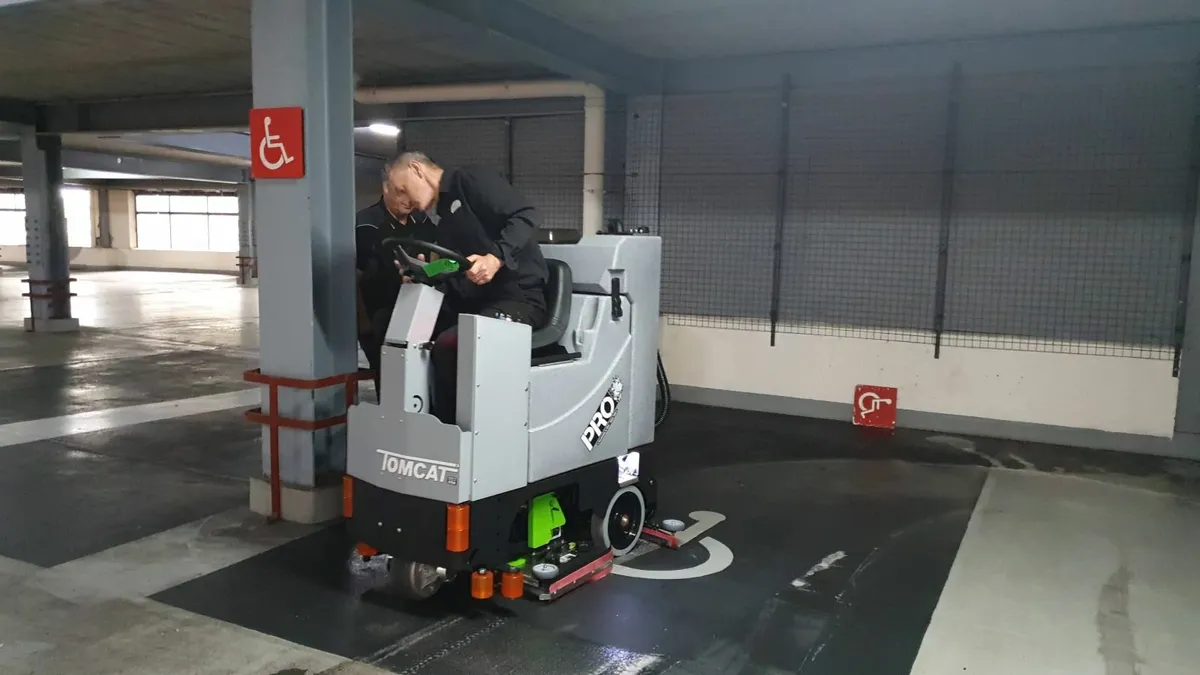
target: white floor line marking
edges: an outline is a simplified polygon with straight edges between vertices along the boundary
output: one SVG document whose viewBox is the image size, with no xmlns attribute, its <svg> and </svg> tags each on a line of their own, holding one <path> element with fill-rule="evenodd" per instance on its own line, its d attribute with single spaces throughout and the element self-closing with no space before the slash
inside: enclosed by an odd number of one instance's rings
<svg viewBox="0 0 1200 675">
<path fill-rule="evenodd" d="M 313 532 L 317 527 L 287 523 L 267 524 L 264 519 L 245 508 L 236 508 L 163 531 L 40 571 L 34 575 L 32 584 L 60 598 L 76 602 L 95 602 L 115 598 L 142 598 L 236 564 Z"/>
<path fill-rule="evenodd" d="M 722 514 L 709 511 L 693 511 L 689 515 L 695 522 L 690 526 L 675 535 L 681 546 L 695 539 L 700 535 L 714 527 L 725 520 L 727 518 Z"/>
<path fill-rule="evenodd" d="M 106 430 L 132 425 L 256 405 L 261 401 L 259 389 L 248 389 L 239 391 L 139 405 L 92 411 L 52 418 L 46 418 L 0 425 L 0 447 L 4 447 L 83 433 Z"/>
<path fill-rule="evenodd" d="M 794 588 L 801 589 L 807 588 L 809 585 L 808 579 L 814 575 L 834 567 L 836 563 L 846 557 L 845 551 L 839 551 L 828 555 L 808 570 L 804 575 L 793 580 L 791 584 Z"/>
<path fill-rule="evenodd" d="M 672 580 L 697 578 L 721 572 L 732 564 L 734 557 L 732 551 L 724 544 L 710 537 L 706 537 L 697 542 L 708 551 L 708 558 L 702 563 L 691 568 L 668 570 L 651 570 L 626 567 L 622 565 L 613 565 L 612 574 L 635 578 L 657 580 Z"/>
<path fill-rule="evenodd" d="M 695 522 L 675 535 L 680 547 L 696 538 L 725 520 L 725 516 L 716 512 L 706 511 L 696 511 L 688 514 Z M 634 550 L 616 560 L 615 566 L 624 565 L 642 556 L 661 549 L 657 544 L 650 544 L 644 538 Z"/>
<path fill-rule="evenodd" d="M 417 644 L 463 621 L 466 617 L 460 616 L 450 616 L 442 619 L 398 640 L 394 643 L 387 645 L 361 660 L 368 665 L 376 665 L 406 650 L 410 649 Z"/>
</svg>

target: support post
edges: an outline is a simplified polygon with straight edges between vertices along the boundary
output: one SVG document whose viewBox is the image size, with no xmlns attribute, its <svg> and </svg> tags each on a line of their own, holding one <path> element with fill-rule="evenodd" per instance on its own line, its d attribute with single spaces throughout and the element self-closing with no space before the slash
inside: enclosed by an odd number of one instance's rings
<svg viewBox="0 0 1200 675">
<path fill-rule="evenodd" d="M 627 98 L 625 166 L 624 222 L 628 228 L 657 234 L 659 230 L 659 201 L 660 197 L 663 99 L 663 95 L 648 95 Z"/>
<path fill-rule="evenodd" d="M 239 233 L 238 270 L 238 286 L 253 286 L 257 284 L 258 272 L 257 261 L 253 243 L 254 218 L 253 199 L 254 183 L 247 178 L 238 188 L 239 219 L 238 224 Z"/>
<path fill-rule="evenodd" d="M 102 187 L 96 191 L 97 229 L 98 229 L 96 242 L 97 248 L 113 248 L 113 242 L 110 191 L 109 187 Z"/>
<path fill-rule="evenodd" d="M 1195 319 L 1200 316 L 1200 275 L 1192 273 L 1194 262 L 1200 254 L 1200 237 L 1195 237 L 1195 230 L 1200 224 L 1198 201 L 1200 194 L 1200 61 L 1197 61 L 1193 83 L 1193 123 L 1191 132 L 1189 175 L 1181 219 L 1182 233 L 1182 249 L 1176 319 L 1176 333 L 1173 372 L 1179 379 L 1175 428 L 1176 433 L 1200 434 L 1200 322 Z"/>
<path fill-rule="evenodd" d="M 353 121 L 352 3 L 348 0 L 251 0 L 253 101 L 256 108 L 302 106 L 304 111 L 304 177 L 296 179 L 257 179 L 252 193 L 253 235 L 259 270 L 261 380 L 276 382 L 278 411 L 268 405 L 268 386 L 263 386 L 263 414 L 300 422 L 271 434 L 264 428 L 261 457 L 264 476 L 271 477 L 272 436 L 277 436 L 278 478 L 283 485 L 282 518 L 286 520 L 320 520 L 338 516 L 337 474 L 345 468 L 345 427 L 321 424 L 346 412 L 345 390 L 339 385 L 316 385 L 332 378 L 342 381 L 357 371 L 354 306 L 354 221 L 355 207 Z M 268 511 L 264 480 L 251 482 L 251 507 L 258 512 Z"/>
<path fill-rule="evenodd" d="M 583 191 L 582 235 L 596 234 L 603 229 L 605 118 L 606 108 L 604 91 L 600 90 L 584 97 L 584 160 Z"/>
<path fill-rule="evenodd" d="M 945 319 L 945 308 L 948 277 L 948 259 L 951 228 L 953 218 L 957 141 L 962 75 L 961 64 L 956 62 L 951 71 L 947 101 L 941 193 L 937 275 L 936 280 L 934 325 L 934 359 L 940 358 Z"/>
<path fill-rule="evenodd" d="M 78 330 L 80 322 L 71 316 L 71 301 L 67 231 L 61 191 L 63 179 L 60 136 L 38 135 L 33 127 L 23 127 L 20 133 L 22 172 L 25 196 L 28 274 L 26 296 L 30 301 L 30 316 L 24 320 L 25 331 L 66 332 Z"/>
<path fill-rule="evenodd" d="M 775 347 L 777 326 L 779 320 L 784 230 L 788 190 L 788 173 L 790 154 L 790 99 L 792 86 L 790 75 L 785 75 L 781 87 L 780 112 L 780 137 L 775 234 L 773 246 L 773 256 L 772 287 L 770 303 L 770 345 Z"/>
</svg>

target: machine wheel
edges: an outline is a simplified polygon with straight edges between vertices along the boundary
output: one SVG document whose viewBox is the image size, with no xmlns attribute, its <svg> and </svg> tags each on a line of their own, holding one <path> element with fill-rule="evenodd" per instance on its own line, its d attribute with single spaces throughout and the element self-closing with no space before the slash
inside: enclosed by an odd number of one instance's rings
<svg viewBox="0 0 1200 675">
<path fill-rule="evenodd" d="M 629 485 L 619 489 L 611 498 L 603 516 L 593 514 L 591 526 L 593 541 L 603 549 L 611 549 L 615 557 L 621 557 L 631 552 L 639 541 L 646 515 L 646 505 L 641 490 L 635 485 Z"/>
<path fill-rule="evenodd" d="M 388 579 L 386 585 L 387 591 L 395 595 L 416 600 L 425 600 L 436 594 L 446 580 L 446 570 L 434 566 L 410 561 L 404 561 L 393 558 L 389 562 Z"/>
</svg>

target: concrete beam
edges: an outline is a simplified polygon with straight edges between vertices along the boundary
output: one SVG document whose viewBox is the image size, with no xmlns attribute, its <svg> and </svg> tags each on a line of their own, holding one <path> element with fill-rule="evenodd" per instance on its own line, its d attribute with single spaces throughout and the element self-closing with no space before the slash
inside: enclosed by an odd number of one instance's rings
<svg viewBox="0 0 1200 675">
<path fill-rule="evenodd" d="M 211 131 L 243 132 L 248 128 L 249 112 L 252 106 L 252 92 L 217 93 L 48 104 L 37 106 L 40 133 L 66 134 L 79 133 L 180 132 Z M 403 117 L 404 105 L 371 105 L 355 104 L 355 124 L 364 124 L 385 119 Z"/>
<path fill-rule="evenodd" d="M 39 133 L 113 133 L 137 131 L 241 130 L 247 128 L 252 99 L 250 91 L 218 94 L 171 96 L 68 103 L 44 105 L 39 107 Z"/>
<path fill-rule="evenodd" d="M 150 178 L 227 183 L 240 183 L 244 178 L 245 170 L 235 167 L 121 155 L 115 155 L 75 150 L 62 150 L 61 155 L 65 175 L 69 176 L 72 170 L 91 172 L 101 172 Z M 0 142 L 0 164 L 19 165 L 21 161 L 20 144 L 9 142 Z"/>
<path fill-rule="evenodd" d="M 129 134 L 121 136 L 124 140 L 164 147 L 176 148 L 220 155 L 227 155 L 245 158 L 249 158 L 249 134 L 238 132 L 217 132 L 214 133 L 164 134 Z"/>
<path fill-rule="evenodd" d="M 514 0 L 400 0 L 407 20 L 468 48 L 488 47 L 505 57 L 546 68 L 620 93 L 654 93 L 660 91 L 664 67 L 661 62 L 629 53 Z"/>
</svg>

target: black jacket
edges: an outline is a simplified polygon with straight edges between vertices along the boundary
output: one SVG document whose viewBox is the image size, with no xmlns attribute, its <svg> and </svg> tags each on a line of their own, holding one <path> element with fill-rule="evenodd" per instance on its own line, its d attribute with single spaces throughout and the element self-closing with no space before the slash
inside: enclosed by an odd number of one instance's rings
<svg viewBox="0 0 1200 675">
<path fill-rule="evenodd" d="M 456 278 L 452 285 L 455 291 L 466 300 L 485 303 L 500 300 L 519 300 L 538 310 L 545 310 L 545 289 L 548 279 L 548 269 L 537 240 L 536 232 L 540 225 L 539 215 L 533 205 L 497 171 L 479 166 L 466 166 L 444 172 L 441 182 L 436 211 L 438 216 L 438 244 L 467 256 L 493 254 L 503 262 L 493 281 L 478 287 L 464 277 Z"/>
<path fill-rule="evenodd" d="M 362 273 L 360 287 L 367 312 L 372 315 L 380 309 L 393 307 L 401 286 L 400 275 L 394 264 L 394 253 L 381 247 L 382 241 L 387 238 L 400 236 L 435 243 L 438 231 L 432 222 L 424 213 L 416 212 L 410 215 L 407 223 L 401 223 L 388 211 L 382 200 L 359 211 L 356 217 L 356 266 Z M 411 257 L 428 251 L 410 250 L 406 246 L 406 251 Z"/>
</svg>

